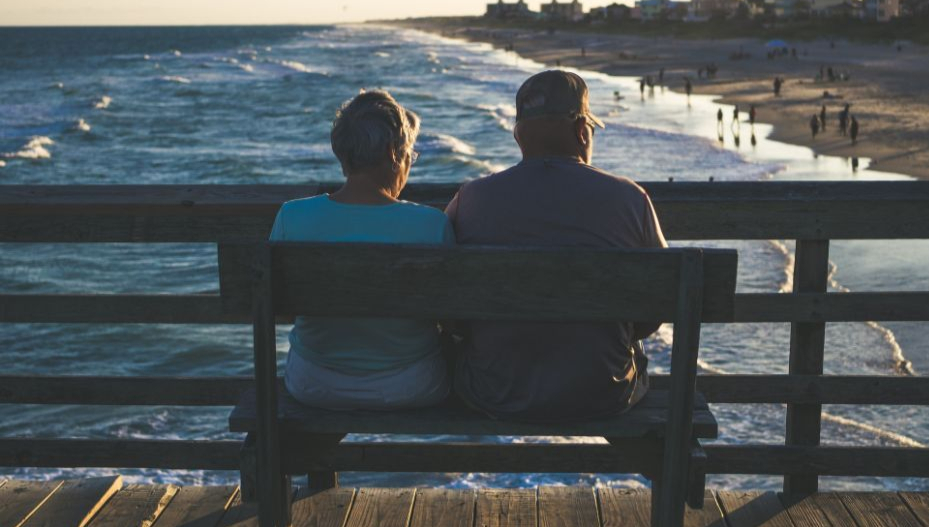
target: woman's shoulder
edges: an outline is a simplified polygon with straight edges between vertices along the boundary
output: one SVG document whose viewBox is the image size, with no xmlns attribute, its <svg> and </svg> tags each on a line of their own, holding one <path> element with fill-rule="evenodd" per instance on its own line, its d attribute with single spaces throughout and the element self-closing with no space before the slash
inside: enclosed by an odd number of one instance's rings
<svg viewBox="0 0 929 527">
<path fill-rule="evenodd" d="M 397 203 L 399 211 L 407 215 L 415 217 L 424 221 L 447 222 L 447 217 L 443 211 L 430 206 L 401 200 Z"/>
</svg>

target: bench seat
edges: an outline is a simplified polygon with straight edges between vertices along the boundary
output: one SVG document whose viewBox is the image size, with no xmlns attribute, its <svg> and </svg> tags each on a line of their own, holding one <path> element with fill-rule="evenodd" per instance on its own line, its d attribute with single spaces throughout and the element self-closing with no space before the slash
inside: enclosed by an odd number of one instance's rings
<svg viewBox="0 0 929 527">
<path fill-rule="evenodd" d="M 354 433 L 432 435 L 469 435 L 572 436 L 621 437 L 664 436 L 668 413 L 668 390 L 652 390 L 635 406 L 626 413 L 607 418 L 574 423 L 542 424 L 495 420 L 475 411 L 446 405 L 414 410 L 390 411 L 334 411 L 305 406 L 293 398 L 286 389 L 280 388 L 278 392 L 278 419 L 282 431 L 297 431 L 309 434 L 343 434 Z M 252 432 L 258 429 L 256 399 L 254 389 L 243 394 L 229 418 L 230 430 L 234 432 Z M 696 393 L 693 418 L 693 438 L 717 438 L 717 423 L 701 393 Z"/>
</svg>

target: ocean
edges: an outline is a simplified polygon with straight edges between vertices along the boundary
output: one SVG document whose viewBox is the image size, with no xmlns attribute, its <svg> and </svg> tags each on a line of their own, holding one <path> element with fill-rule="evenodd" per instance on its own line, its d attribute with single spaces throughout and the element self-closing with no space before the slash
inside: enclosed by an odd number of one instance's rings
<svg viewBox="0 0 929 527">
<path fill-rule="evenodd" d="M 0 184 L 291 184 L 342 179 L 327 136 L 336 108 L 363 88 L 385 88 L 424 119 L 417 149 L 421 154 L 409 182 L 463 182 L 517 163 L 520 154 L 512 137 L 515 92 L 524 79 L 545 67 L 484 44 L 457 41 L 411 30 L 363 25 L 318 26 L 131 28 L 0 28 Z M 731 107 L 716 105 L 710 96 L 685 96 L 658 88 L 640 98 L 637 79 L 580 71 L 590 85 L 593 111 L 608 123 L 596 136 L 594 165 L 639 180 L 720 181 L 909 179 L 900 175 L 853 168 L 848 159 L 814 155 L 809 149 L 768 141 L 769 125 L 740 123 L 741 144 L 736 145 L 730 125 Z M 5 324 L 0 330 L 0 354 L 8 374 L 85 375 L 249 375 L 252 369 L 249 326 Z M 72 245 L 0 244 L 0 291 L 7 293 L 217 292 L 215 247 L 204 244 L 76 244 Z M 0 436 L 225 439 L 241 437 L 226 431 L 228 409 L 0 405 Z M 826 373 L 873 375 L 919 375 L 929 371 L 927 323 L 840 323 L 826 326 Z M 929 290 L 929 243 L 921 241 L 840 241 L 831 243 L 832 291 Z M 787 373 L 789 324 L 705 325 L 700 355 L 704 373 Z M 929 411 L 909 406 L 824 407 L 823 444 L 925 446 L 929 441 Z M 647 485 L 641 476 L 610 474 L 344 474 L 344 485 L 525 486 L 544 484 Z M 793 242 L 770 241 L 700 243 L 740 250 L 740 292 L 789 291 Z M 713 405 L 721 427 L 720 443 L 784 443 L 785 408 L 780 405 Z M 201 484 L 235 483 L 238 473 L 120 469 L 130 480 Z M 823 478 L 823 489 L 924 489 L 920 478 Z M 780 477 L 712 475 L 707 484 L 715 487 L 778 489 Z M 111 473 L 107 470 L 0 468 L 0 476 L 42 478 Z M 667 372 L 671 332 L 665 328 L 647 343 L 653 372 Z M 716 110 L 722 106 L 726 119 L 724 142 L 716 141 Z M 279 327 L 280 359 L 286 355 L 286 327 Z M 530 439 L 510 436 L 493 441 L 525 442 Z M 378 436 L 355 436 L 353 440 L 388 440 Z M 555 442 L 578 440 L 551 436 L 540 440 Z"/>
</svg>

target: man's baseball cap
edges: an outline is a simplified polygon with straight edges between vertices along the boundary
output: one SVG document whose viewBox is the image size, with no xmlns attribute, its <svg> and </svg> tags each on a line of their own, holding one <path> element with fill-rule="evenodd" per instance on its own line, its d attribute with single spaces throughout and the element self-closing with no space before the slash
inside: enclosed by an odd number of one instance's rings
<svg viewBox="0 0 929 527">
<path fill-rule="evenodd" d="M 585 117 L 598 126 L 604 128 L 604 123 L 590 112 L 588 101 L 588 89 L 584 80 L 577 74 L 561 70 L 549 70 L 534 75 L 525 81 L 519 89 L 516 95 L 517 122 L 523 119 L 545 116 Z"/>
</svg>

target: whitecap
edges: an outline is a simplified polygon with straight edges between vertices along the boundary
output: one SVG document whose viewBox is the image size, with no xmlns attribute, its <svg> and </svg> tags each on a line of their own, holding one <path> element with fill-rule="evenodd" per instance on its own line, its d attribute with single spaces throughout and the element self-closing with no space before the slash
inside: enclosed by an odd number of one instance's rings
<svg viewBox="0 0 929 527">
<path fill-rule="evenodd" d="M 238 67 L 244 71 L 251 73 L 254 72 L 254 68 L 252 65 L 248 64 L 243 64 Z"/>
<path fill-rule="evenodd" d="M 109 106 L 112 101 L 112 98 L 108 96 L 102 96 L 99 100 L 94 103 L 93 107 L 96 109 L 105 109 Z"/>
<path fill-rule="evenodd" d="M 2 154 L 2 157 L 10 158 L 33 159 L 47 159 L 51 157 L 50 152 L 44 147 L 54 144 L 53 139 L 43 136 L 33 136 L 18 152 Z"/>
<path fill-rule="evenodd" d="M 443 134 L 425 134 L 418 144 L 421 151 L 430 151 L 449 152 L 471 156 L 475 155 L 476 151 L 475 147 L 464 141 L 451 135 Z"/>
<path fill-rule="evenodd" d="M 374 53 L 376 57 L 377 56 L 382 58 L 386 58 L 391 56 L 390 53 L 379 51 L 378 51 Z"/>
<path fill-rule="evenodd" d="M 159 80 L 170 82 L 184 84 L 190 84 L 191 82 L 190 80 L 184 77 L 178 76 L 162 76 Z"/>
<path fill-rule="evenodd" d="M 2 160 L 0 160 L 0 168 L 4 167 L 6 166 L 6 162 Z"/>
<path fill-rule="evenodd" d="M 150 55 L 146 54 L 144 54 L 142 58 L 143 58 L 143 60 L 147 61 L 151 59 Z"/>
<path fill-rule="evenodd" d="M 182 52 L 178 50 L 174 49 L 170 51 L 171 54 L 177 57 L 178 57 L 182 56 Z"/>
<path fill-rule="evenodd" d="M 88 132 L 91 130 L 91 126 L 83 119 L 79 119 L 72 129 L 83 132 Z"/>
<path fill-rule="evenodd" d="M 50 84 L 50 88 L 57 89 L 64 89 L 64 84 L 61 82 L 56 82 L 51 85 Z"/>
<path fill-rule="evenodd" d="M 426 55 L 427 61 L 436 64 L 440 63 L 440 59 L 438 57 L 437 53 L 431 51 L 426 53 Z"/>
<path fill-rule="evenodd" d="M 482 104 L 477 106 L 477 108 L 494 118 L 500 128 L 506 131 L 511 131 L 515 125 L 516 109 L 515 105 L 509 104 L 504 104 L 488 105 Z"/>
<path fill-rule="evenodd" d="M 272 61 L 280 65 L 295 71 L 306 73 L 310 73 L 314 72 L 313 70 L 304 64 L 297 61 L 280 60 L 282 61 Z"/>
</svg>

